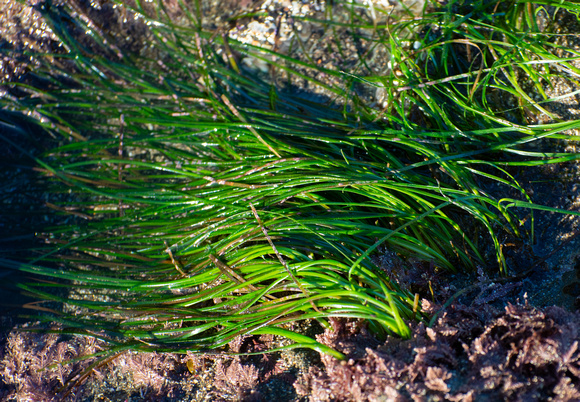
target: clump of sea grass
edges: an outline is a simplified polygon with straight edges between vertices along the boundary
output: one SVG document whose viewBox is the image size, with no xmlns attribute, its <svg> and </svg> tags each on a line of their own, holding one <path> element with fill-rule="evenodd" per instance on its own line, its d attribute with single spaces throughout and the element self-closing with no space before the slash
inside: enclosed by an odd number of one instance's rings
<svg viewBox="0 0 580 402">
<path fill-rule="evenodd" d="M 469 14 L 460 3 L 424 15 L 422 19 L 393 21 L 386 31 L 376 25 L 377 43 L 389 47 L 394 69 L 385 76 L 364 76 L 324 70 L 271 50 L 242 44 L 202 29 L 195 11 L 182 6 L 189 23 L 174 24 L 158 3 L 155 16 L 138 7 L 132 11 L 148 21 L 154 53 L 142 55 L 110 45 L 106 34 L 65 6 L 45 6 L 42 13 L 64 45 L 63 53 L 36 56 L 42 64 L 34 73 L 39 85 L 7 84 L 15 94 L 1 101 L 5 109 L 23 112 L 22 121 L 31 121 L 57 136 L 63 144 L 35 159 L 46 175 L 62 182 L 61 192 L 73 191 L 77 200 L 54 208 L 79 218 L 75 224 L 47 229 L 41 236 L 49 246 L 45 254 L 30 261 L 1 260 L 2 265 L 55 279 L 21 286 L 39 297 L 75 307 L 42 319 L 60 322 L 70 332 L 100 337 L 111 342 L 111 353 L 123 350 L 204 352 L 223 349 L 236 336 L 268 334 L 285 336 L 295 343 L 280 347 L 309 347 L 338 357 L 342 355 L 308 337 L 288 330 L 295 320 L 316 319 L 324 326 L 328 317 L 367 319 L 375 333 L 410 336 L 405 320 L 422 319 L 415 296 L 378 268 L 370 258 L 380 245 L 404 259 L 446 270 L 467 269 L 486 262 L 479 251 L 485 234 L 493 242 L 499 269 L 505 269 L 498 233 L 521 234 L 520 218 L 512 207 L 549 209 L 533 204 L 505 168 L 576 160 L 578 155 L 534 150 L 527 146 L 541 139 L 563 139 L 562 131 L 580 126 L 578 121 L 533 125 L 511 120 L 487 102 L 488 90 L 503 91 L 521 100 L 521 109 L 543 108 L 524 94 L 514 76 L 516 68 L 529 72 L 534 82 L 541 82 L 532 67 L 538 58 L 544 63 L 570 69 L 567 61 L 542 48 L 536 35 L 504 14 L 487 14 L 497 2 L 475 2 Z M 312 102 L 239 68 L 234 55 L 246 53 L 292 75 L 294 65 L 344 78 L 344 87 L 325 87 L 336 98 L 323 104 Z M 388 90 L 385 110 L 372 109 L 362 100 L 352 101 L 349 87 L 354 81 Z M 483 181 L 498 183 L 522 193 L 521 199 L 498 198 L 485 191 Z M 421 34 L 417 52 L 395 33 L 410 29 Z M 477 49 L 471 61 L 459 54 L 461 45 Z M 70 296 L 49 291 L 61 287 L 73 288 Z M 326 85 L 303 73 L 310 85 Z M 77 32 L 89 32 L 90 39 L 78 39 Z"/>
</svg>

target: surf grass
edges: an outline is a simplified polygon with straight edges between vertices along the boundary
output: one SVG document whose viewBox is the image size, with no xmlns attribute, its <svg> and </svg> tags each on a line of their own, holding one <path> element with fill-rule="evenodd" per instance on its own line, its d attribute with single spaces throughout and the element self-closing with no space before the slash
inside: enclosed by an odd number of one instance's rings
<svg viewBox="0 0 580 402">
<path fill-rule="evenodd" d="M 352 73 L 325 69 L 312 62 L 241 43 L 202 29 L 197 11 L 180 3 L 188 20 L 174 23 L 157 3 L 154 17 L 137 3 L 136 13 L 149 22 L 156 53 L 138 56 L 112 45 L 107 35 L 68 8 L 45 7 L 42 13 L 65 46 L 63 54 L 35 55 L 42 65 L 34 71 L 39 86 L 7 82 L 14 95 L 2 99 L 3 108 L 57 136 L 63 144 L 36 159 L 44 173 L 62 184 L 54 192 L 75 193 L 76 200 L 53 208 L 77 218 L 73 224 L 49 228 L 40 236 L 49 244 L 38 257 L 24 261 L 2 258 L 2 265 L 53 279 L 20 285 L 35 296 L 69 306 L 62 312 L 53 311 L 39 319 L 60 323 L 62 331 L 107 339 L 112 354 L 123 350 L 200 352 L 223 351 L 236 336 L 278 334 L 293 341 L 280 348 L 307 347 L 342 358 L 341 354 L 291 329 L 294 321 L 312 319 L 327 327 L 327 317 L 363 318 L 378 335 L 410 336 L 407 321 L 423 318 L 413 294 L 398 285 L 372 258 L 380 248 L 398 253 L 402 260 L 451 271 L 494 265 L 506 272 L 499 236 L 519 236 L 533 228 L 533 213 L 526 230 L 521 224 L 530 209 L 553 210 L 533 203 L 506 169 L 576 160 L 578 155 L 530 148 L 540 140 L 577 140 L 561 133 L 580 126 L 579 121 L 559 121 L 521 88 L 519 76 L 524 71 L 542 96 L 541 79 L 578 74 L 569 61 L 579 55 L 555 56 L 558 46 L 539 33 L 532 11 L 548 4 L 544 2 L 520 2 L 515 9 L 498 2 L 454 2 L 414 19 L 404 15 L 384 26 L 351 14 L 351 28 L 373 30 L 369 40 L 388 49 L 393 69 L 379 76 L 365 72 L 364 56 Z M 326 90 L 327 102 L 308 101 L 301 93 L 272 84 L 267 78 L 240 68 L 239 57 L 249 57 L 269 63 L 272 72 L 285 71 Z M 385 88 L 387 95 L 382 109 L 357 94 L 357 87 Z M 489 91 L 508 94 L 518 103 L 512 110 L 498 109 L 488 98 Z M 502 198 L 485 190 L 490 182 L 520 191 L 520 199 Z M 553 123 L 533 126 L 525 122 L 526 110 L 546 113 Z M 343 79 L 343 85 L 333 86 L 313 78 L 317 72 Z M 490 242 L 495 250 L 495 264 L 482 256 L 481 248 Z M 579 6 L 568 3 L 561 6 L 577 12 Z M 87 32 L 90 39 L 76 37 L 74 32 Z M 471 59 L 465 55 L 466 47 L 475 49 Z M 548 71 L 539 72 L 537 65 L 549 65 Z M 57 291 L 62 288 L 72 288 L 70 295 Z M 337 22 L 318 21 L 330 27 Z"/>
</svg>

